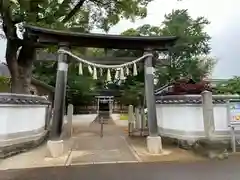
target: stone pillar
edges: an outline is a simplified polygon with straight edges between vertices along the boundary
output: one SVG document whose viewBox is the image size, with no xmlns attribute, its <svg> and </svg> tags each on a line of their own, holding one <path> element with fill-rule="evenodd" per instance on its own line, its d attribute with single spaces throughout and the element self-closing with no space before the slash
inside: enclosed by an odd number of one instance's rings
<svg viewBox="0 0 240 180">
<path fill-rule="evenodd" d="M 112 98 L 107 99 L 109 100 L 109 115 L 111 118 L 112 112 Z"/>
<path fill-rule="evenodd" d="M 131 105 L 129 105 L 128 110 L 128 131 L 130 136 L 133 131 L 134 116 L 133 111 L 133 106 Z"/>
<path fill-rule="evenodd" d="M 215 129 L 214 120 L 213 102 L 212 96 L 212 92 L 208 91 L 204 91 L 203 93 L 202 91 L 202 103 L 203 113 L 204 129 L 206 138 L 210 140 L 211 139 Z"/>
<path fill-rule="evenodd" d="M 50 129 L 51 124 L 52 112 L 52 108 L 51 103 L 46 109 L 46 113 L 45 126 L 45 130 L 50 130 L 51 128 Z"/>
<path fill-rule="evenodd" d="M 97 114 L 99 114 L 99 96 L 97 99 Z"/>
<path fill-rule="evenodd" d="M 146 126 L 146 120 L 144 111 L 144 107 L 141 107 L 140 111 L 141 121 L 141 136 L 145 135 L 144 134 L 144 130 Z"/>
<path fill-rule="evenodd" d="M 153 58 L 151 57 L 147 57 L 145 60 L 144 66 L 145 76 L 145 89 L 146 101 L 148 112 L 148 121 L 149 135 L 147 138 L 147 147 L 149 152 L 155 154 L 156 154 L 160 153 L 162 149 L 162 145 L 161 138 L 158 134 L 157 118 L 156 113 L 156 104 L 154 92 L 154 77 Z M 151 53 L 148 49 L 146 52 L 147 53 Z"/>
<path fill-rule="evenodd" d="M 141 119 L 140 114 L 140 110 L 137 106 L 135 109 L 135 118 L 136 116 L 135 127 L 137 129 L 141 129 L 141 121 L 140 117 Z"/>
<path fill-rule="evenodd" d="M 214 134 L 215 129 L 214 118 L 214 108 L 213 103 L 212 92 L 207 91 L 203 91 L 205 92 L 202 92 L 202 101 L 203 115 L 203 119 L 205 135 L 206 138 L 198 141 L 198 145 L 194 147 L 194 151 L 210 158 L 211 159 L 224 159 L 228 157 L 228 153 L 227 150 L 229 145 L 227 140 L 221 139 L 223 140 L 217 139 L 219 140 L 215 139 Z"/>
<path fill-rule="evenodd" d="M 70 104 L 68 105 L 67 116 L 67 122 L 65 123 L 64 124 L 62 135 L 63 140 L 64 139 L 68 139 L 71 138 L 72 134 L 72 124 L 73 112 L 74 108 L 72 104 Z"/>
</svg>

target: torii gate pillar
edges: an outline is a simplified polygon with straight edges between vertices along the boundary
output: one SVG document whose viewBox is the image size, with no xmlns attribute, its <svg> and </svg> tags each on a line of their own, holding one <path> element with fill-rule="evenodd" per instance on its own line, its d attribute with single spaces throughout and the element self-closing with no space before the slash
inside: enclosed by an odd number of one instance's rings
<svg viewBox="0 0 240 180">
<path fill-rule="evenodd" d="M 50 134 L 50 138 L 53 140 L 59 139 L 61 135 L 63 122 L 64 122 L 65 103 L 66 89 L 67 82 L 68 62 L 68 56 L 67 54 L 59 53 L 58 58 L 58 65 L 56 81 L 55 89 L 54 104 L 53 118 L 52 122 L 52 126 Z M 59 47 L 65 50 L 67 50 L 69 49 L 67 45 L 68 44 L 63 43 L 65 44 L 60 44 Z"/>
<path fill-rule="evenodd" d="M 144 63 L 145 85 L 145 91 L 146 101 L 148 113 L 148 119 L 149 135 L 147 138 L 147 147 L 149 152 L 153 154 L 157 154 L 161 152 L 162 150 L 162 143 L 161 138 L 158 134 L 157 118 L 156 113 L 156 104 L 154 92 L 154 74 L 153 61 L 153 57 L 150 56 L 146 58 Z M 150 49 L 145 50 L 146 55 L 147 54 L 152 53 Z"/>
</svg>

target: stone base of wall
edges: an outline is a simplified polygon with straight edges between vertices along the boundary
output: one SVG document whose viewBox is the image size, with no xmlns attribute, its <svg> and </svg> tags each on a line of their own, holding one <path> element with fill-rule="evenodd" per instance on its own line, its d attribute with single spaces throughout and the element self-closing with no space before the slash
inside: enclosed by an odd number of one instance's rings
<svg viewBox="0 0 240 180">
<path fill-rule="evenodd" d="M 177 138 L 162 137 L 163 141 L 164 142 L 172 144 L 174 144 L 180 148 L 193 151 L 197 155 L 212 159 L 217 159 L 222 160 L 228 158 L 230 150 L 231 150 L 231 145 L 230 140 L 211 140 L 203 139 L 196 141 L 191 141 L 176 139 Z"/>
<path fill-rule="evenodd" d="M 33 138 L 29 137 L 29 140 L 23 142 L 10 145 L 2 147 L 0 147 L 0 159 L 3 159 L 11 156 L 16 155 L 20 153 L 25 152 L 37 147 L 43 143 L 44 143 L 46 139 L 47 139 L 49 134 L 48 131 L 44 131 L 41 136 L 36 139 L 37 138 Z"/>
<path fill-rule="evenodd" d="M 222 160 L 228 158 L 229 154 L 229 152 L 231 149 L 231 145 L 230 141 L 225 140 L 219 141 L 221 140 L 216 141 L 212 140 L 208 140 L 204 139 L 206 140 L 200 140 L 193 144 L 192 147 L 193 151 L 197 154 L 207 157 L 211 159 L 215 159 Z"/>
</svg>

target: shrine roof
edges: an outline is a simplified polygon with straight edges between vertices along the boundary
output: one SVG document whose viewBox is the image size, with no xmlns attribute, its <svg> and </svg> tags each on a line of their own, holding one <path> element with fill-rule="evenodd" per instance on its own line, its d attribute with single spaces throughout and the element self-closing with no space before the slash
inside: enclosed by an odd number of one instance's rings
<svg viewBox="0 0 240 180">
<path fill-rule="evenodd" d="M 155 50 L 164 50 L 162 51 L 168 50 L 168 48 L 174 45 L 177 39 L 177 36 L 134 36 L 112 35 L 107 34 L 85 33 L 74 32 L 70 31 L 56 30 L 29 25 L 25 25 L 25 32 L 27 36 L 31 38 L 31 37 L 36 38 L 36 41 L 41 44 L 52 45 L 57 45 L 60 43 L 69 43 L 70 46 L 89 47 L 99 48 L 120 49 L 140 49 L 142 50 L 148 48 Z"/>
<path fill-rule="evenodd" d="M 103 90 L 98 90 L 95 95 L 96 98 L 106 97 L 111 98 L 109 97 L 113 98 L 111 97 L 117 97 L 121 95 L 121 91 L 120 90 L 108 89 L 101 89 Z"/>
</svg>

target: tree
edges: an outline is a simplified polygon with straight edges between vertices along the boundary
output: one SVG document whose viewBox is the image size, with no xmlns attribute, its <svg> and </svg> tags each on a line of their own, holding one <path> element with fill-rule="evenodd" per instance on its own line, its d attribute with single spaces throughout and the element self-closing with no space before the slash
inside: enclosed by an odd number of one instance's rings
<svg viewBox="0 0 240 180">
<path fill-rule="evenodd" d="M 240 77 L 236 76 L 224 82 L 220 82 L 214 89 L 214 93 L 221 94 L 240 94 Z"/>
<path fill-rule="evenodd" d="M 29 93 L 29 89 L 32 72 L 32 66 L 35 53 L 35 48 L 24 35 L 22 26 L 24 23 L 42 26 L 52 28 L 62 29 L 69 28 L 76 31 L 82 30 L 89 31 L 94 27 L 102 28 L 106 31 L 113 25 L 117 24 L 121 18 L 125 18 L 133 20 L 136 17 L 146 17 L 146 5 L 153 0 L 118 0 L 120 1 L 112 0 L 101 0 L 103 1 L 95 0 L 77 0 L 79 1 L 65 0 L 58 1 L 56 0 L 0 0 L 0 13 L 2 28 L 4 32 L 7 42 L 6 55 L 6 59 L 11 75 L 12 92 L 19 93 Z M 23 37 L 21 38 L 17 35 L 18 30 L 23 33 Z"/>
<path fill-rule="evenodd" d="M 182 58 L 176 61 L 172 58 L 174 57 L 169 57 L 170 64 L 162 66 L 160 64 L 156 69 L 156 74 L 158 82 L 157 86 L 160 87 L 165 86 L 163 85 L 168 84 L 182 78 L 190 78 L 194 80 L 195 82 L 199 82 L 203 80 L 202 79 L 206 77 L 211 73 L 214 66 L 217 60 L 213 58 L 208 56 L 200 57 L 202 56 L 198 56 L 196 57 Z"/>
<path fill-rule="evenodd" d="M 203 78 L 211 73 L 214 66 L 216 62 L 215 58 L 208 56 L 210 51 L 210 47 L 209 43 L 210 37 L 204 30 L 205 26 L 209 24 L 209 21 L 203 17 L 199 17 L 195 19 L 189 16 L 187 10 L 174 10 L 170 13 L 165 15 L 165 19 L 161 25 L 162 26 L 153 26 L 146 24 L 135 29 L 131 28 L 121 34 L 125 35 L 146 36 L 159 36 L 164 35 L 169 36 L 173 35 L 178 37 L 178 41 L 177 41 L 175 46 L 171 48 L 169 52 L 162 52 L 167 58 L 167 63 L 161 64 L 156 67 L 156 74 L 158 81 L 158 87 L 166 84 L 179 78 L 188 76 L 192 78 L 196 81 L 199 81 Z M 119 56 L 125 55 L 134 56 L 141 56 L 143 52 L 139 51 L 126 51 L 120 50 L 114 53 Z M 157 52 L 154 54 L 159 55 L 161 60 L 162 56 Z"/>
<path fill-rule="evenodd" d="M 140 106 L 144 106 L 144 101 L 143 103 L 144 95 L 144 71 L 140 70 L 142 71 L 139 71 L 137 76 L 128 76 L 126 80 L 119 85 L 114 88 L 117 90 L 119 90 L 121 95 L 118 99 L 118 100 L 121 104 L 128 105 Z"/>
<path fill-rule="evenodd" d="M 158 80 L 157 87 L 160 87 L 182 78 L 192 78 L 194 81 L 199 82 L 205 77 L 209 75 L 216 62 L 216 59 L 209 56 L 210 48 L 209 44 L 210 36 L 204 31 L 204 27 L 209 24 L 209 21 L 203 17 L 199 17 L 195 19 L 189 16 L 187 10 L 174 10 L 169 14 L 165 15 L 165 19 L 161 25 L 162 26 L 152 26 L 148 24 L 141 26 L 136 29 L 131 28 L 126 31 L 122 33 L 123 35 L 146 36 L 159 36 L 164 35 L 177 36 L 178 38 L 175 46 L 169 49 L 169 52 L 163 52 L 163 56 L 167 57 L 167 61 L 160 65 L 156 66 L 156 79 Z M 144 92 L 142 83 L 144 82 L 144 77 L 140 75 L 137 79 L 127 78 L 125 85 L 125 92 L 124 101 L 127 102 L 126 98 L 130 97 L 125 94 L 130 93 L 131 97 L 139 98 L 135 96 Z M 115 50 L 115 56 L 128 56 L 137 57 L 141 56 L 144 52 L 140 51 Z M 154 52 L 155 59 L 159 58 L 160 60 L 162 57 L 160 52 Z M 143 69 L 141 64 L 139 70 L 143 75 Z M 139 84 L 138 88 L 131 88 L 131 86 L 138 86 L 135 84 Z"/>
<path fill-rule="evenodd" d="M 91 103 L 94 99 L 95 97 L 96 84 L 96 80 L 93 79 L 91 75 L 87 72 L 87 68 L 84 69 L 84 75 L 79 75 L 78 72 L 78 65 L 73 63 L 71 63 L 69 67 L 68 81 L 67 84 L 67 102 L 77 106 Z"/>
<path fill-rule="evenodd" d="M 199 81 L 210 73 L 216 62 L 216 59 L 208 56 L 210 52 L 210 47 L 209 43 L 210 37 L 204 30 L 205 26 L 209 24 L 209 21 L 203 17 L 199 17 L 195 19 L 189 16 L 187 10 L 175 10 L 169 14 L 165 15 L 165 19 L 162 25 L 161 34 L 164 35 L 174 35 L 179 38 L 174 47 L 170 49 L 170 53 L 166 55 L 168 55 L 168 64 L 165 66 L 161 66 L 157 67 L 157 71 L 156 75 L 158 76 L 158 86 L 161 86 L 165 84 L 180 78 L 185 77 L 190 77 L 196 81 Z"/>
</svg>

